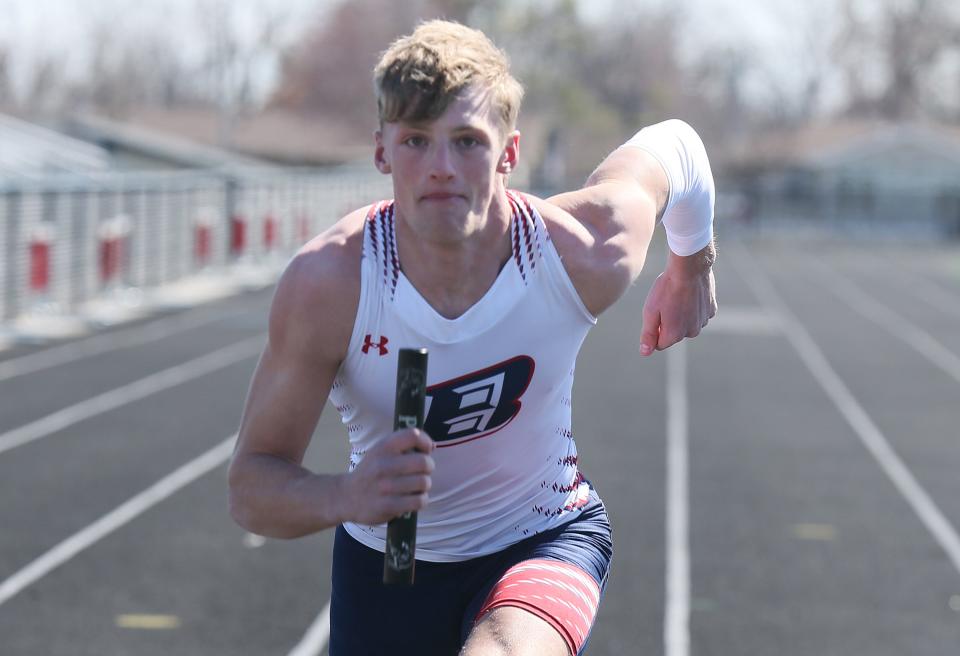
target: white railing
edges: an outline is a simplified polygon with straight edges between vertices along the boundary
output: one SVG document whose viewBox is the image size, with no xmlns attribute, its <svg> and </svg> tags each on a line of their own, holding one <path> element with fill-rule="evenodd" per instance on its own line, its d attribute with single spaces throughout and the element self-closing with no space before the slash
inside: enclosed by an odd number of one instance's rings
<svg viewBox="0 0 960 656">
<path fill-rule="evenodd" d="M 390 179 L 371 170 L 351 168 L 316 170 L 274 168 L 270 169 L 137 174 L 100 174 L 84 178 L 56 176 L 0 181 L 0 327 L 28 315 L 81 316 L 91 302 L 135 296 L 197 275 L 233 275 L 238 269 L 271 265 L 277 270 L 298 247 L 348 211 L 390 195 Z"/>
</svg>

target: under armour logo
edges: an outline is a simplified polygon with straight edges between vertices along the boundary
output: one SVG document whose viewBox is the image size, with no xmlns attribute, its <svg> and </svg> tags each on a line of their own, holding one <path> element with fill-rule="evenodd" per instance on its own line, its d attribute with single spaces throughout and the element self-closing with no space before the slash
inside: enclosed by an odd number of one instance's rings
<svg viewBox="0 0 960 656">
<path fill-rule="evenodd" d="M 366 354 L 368 353 L 370 348 L 373 347 L 377 348 L 381 356 L 385 355 L 389 352 L 386 346 L 389 340 L 386 336 L 381 336 L 379 342 L 373 343 L 371 334 L 367 334 L 364 339 L 364 343 L 362 347 L 362 352 Z"/>
</svg>

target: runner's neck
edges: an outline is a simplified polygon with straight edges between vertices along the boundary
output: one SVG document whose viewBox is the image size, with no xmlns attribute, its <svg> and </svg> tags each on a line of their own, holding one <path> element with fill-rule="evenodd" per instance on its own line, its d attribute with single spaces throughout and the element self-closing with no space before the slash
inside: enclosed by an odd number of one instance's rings
<svg viewBox="0 0 960 656">
<path fill-rule="evenodd" d="M 397 247 L 401 270 L 409 282 L 438 314 L 448 319 L 455 319 L 463 314 L 479 301 L 492 286 L 505 263 L 510 259 L 512 251 L 509 233 L 512 213 L 505 193 L 499 193 L 493 199 L 480 231 L 457 244 L 434 242 L 418 238 L 400 215 L 396 223 Z"/>
</svg>

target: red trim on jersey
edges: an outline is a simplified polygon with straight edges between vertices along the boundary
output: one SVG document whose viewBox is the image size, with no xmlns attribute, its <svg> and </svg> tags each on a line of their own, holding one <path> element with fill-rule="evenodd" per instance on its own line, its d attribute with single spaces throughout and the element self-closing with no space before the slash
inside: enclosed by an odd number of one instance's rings
<svg viewBox="0 0 960 656">
<path fill-rule="evenodd" d="M 390 255 L 392 270 L 392 281 L 391 291 L 395 294 L 400 269 L 397 254 L 395 226 L 394 225 L 395 203 L 391 203 L 386 215 L 389 226 L 389 233 L 391 237 L 390 250 Z"/>
<path fill-rule="evenodd" d="M 585 483 L 585 479 L 580 471 L 578 469 L 574 483 L 577 494 L 573 501 L 572 501 L 563 508 L 564 511 L 573 511 L 586 505 L 589 500 L 589 495 L 590 489 L 589 485 Z"/>
<path fill-rule="evenodd" d="M 513 207 L 512 217 L 513 237 L 513 255 L 522 277 L 525 282 L 526 279 L 521 254 L 519 227 L 518 223 L 522 220 L 520 217 L 516 207 Z"/>
<path fill-rule="evenodd" d="M 498 607 L 509 606 L 519 607 L 532 613 L 549 623 L 563 638 L 572 654 L 578 654 L 587 638 L 595 618 L 600 597 L 600 588 L 596 581 L 581 568 L 569 563 L 544 559 L 535 559 L 521 562 L 507 570 L 491 590 L 475 620 L 479 622 L 486 613 Z"/>
<path fill-rule="evenodd" d="M 526 254 L 532 270 L 535 266 L 535 263 L 532 252 L 532 243 L 529 224 L 527 217 L 521 212 L 519 215 L 519 219 L 522 224 L 524 236 L 524 240 L 526 245 Z"/>
<path fill-rule="evenodd" d="M 526 258 L 529 263 L 531 272 L 535 269 L 537 258 L 543 256 L 539 240 L 539 229 L 531 207 L 522 194 L 517 192 L 507 191 L 508 198 L 513 208 L 514 216 L 516 220 L 522 223 L 524 240 L 526 247 Z M 518 236 L 516 245 L 517 251 L 521 250 Z M 533 251 L 535 243 L 538 251 L 535 256 Z M 531 223 L 533 227 L 531 232 Z"/>
<path fill-rule="evenodd" d="M 378 259 L 378 247 L 376 225 L 381 203 L 376 203 L 371 206 L 366 218 L 366 226 L 369 230 L 374 257 Z"/>
<path fill-rule="evenodd" d="M 384 218 L 386 209 L 383 205 L 378 212 L 378 216 L 377 223 L 380 230 L 383 246 L 383 275 L 384 285 L 388 284 L 388 265 L 389 253 L 391 249 L 391 241 Z"/>
<path fill-rule="evenodd" d="M 539 229 L 540 220 L 533 213 L 532 207 L 526 204 L 530 211 L 530 218 L 533 225 L 534 233 L 534 239 L 536 243 L 538 257 L 542 257 L 541 239 Z"/>
</svg>

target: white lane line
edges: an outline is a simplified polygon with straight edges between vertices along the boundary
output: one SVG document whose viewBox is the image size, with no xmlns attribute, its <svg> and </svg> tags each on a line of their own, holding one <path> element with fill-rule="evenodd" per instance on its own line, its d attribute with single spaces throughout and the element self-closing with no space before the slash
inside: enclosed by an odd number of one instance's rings
<svg viewBox="0 0 960 656">
<path fill-rule="evenodd" d="M 941 312 L 952 316 L 960 319 L 960 295 L 952 293 L 933 281 L 922 279 L 918 276 L 908 274 L 901 277 L 901 282 L 911 282 L 910 293 Z"/>
<path fill-rule="evenodd" d="M 244 312 L 238 309 L 230 312 L 195 312 L 155 321 L 146 326 L 142 326 L 102 334 L 86 339 L 70 343 L 0 362 L 0 381 L 64 364 L 103 353 L 139 345 L 193 329 Z"/>
<path fill-rule="evenodd" d="M 960 358 L 927 332 L 896 311 L 871 297 L 863 291 L 850 279 L 821 263 L 812 263 L 811 269 L 826 282 L 825 286 L 856 311 L 911 347 L 960 384 Z"/>
<path fill-rule="evenodd" d="M 689 652 L 690 570 L 688 523 L 688 412 L 686 370 L 686 343 L 680 342 L 666 351 L 667 361 L 667 503 L 666 511 L 667 533 L 667 551 L 666 601 L 664 635 L 666 656 L 687 656 Z"/>
<path fill-rule="evenodd" d="M 259 335 L 236 343 L 187 362 L 159 372 L 65 408 L 23 426 L 0 434 L 0 453 L 4 452 L 49 435 L 81 421 L 112 410 L 124 405 L 186 382 L 248 358 L 256 354 L 265 344 L 265 335 Z"/>
<path fill-rule="evenodd" d="M 289 656 L 315 656 L 321 653 L 326 645 L 329 638 L 330 626 L 330 602 L 328 602 L 309 628 L 302 639 L 289 654 Z"/>
<path fill-rule="evenodd" d="M 785 334 L 813 375 L 904 498 L 946 553 L 956 570 L 960 573 L 960 538 L 956 530 L 898 456 L 882 433 L 843 382 L 809 334 L 779 295 L 765 274 L 744 247 L 736 246 L 730 259 L 761 301 L 782 315 Z M 742 271 L 747 264 L 751 272 Z"/>
<path fill-rule="evenodd" d="M 907 290 L 910 295 L 918 298 L 940 312 L 960 319 L 960 295 L 948 289 L 937 282 L 915 271 L 910 273 L 901 267 L 896 269 L 895 275 L 890 278 L 903 289 Z M 869 255 L 870 269 L 889 269 L 890 263 L 875 255 Z"/>
<path fill-rule="evenodd" d="M 763 308 L 750 306 L 736 306 L 724 305 L 722 311 L 709 321 L 710 334 L 720 333 L 736 335 L 753 336 L 780 335 L 782 331 L 778 317 Z"/>
<path fill-rule="evenodd" d="M 210 450 L 176 470 L 90 525 L 66 539 L 5 580 L 0 585 L 0 606 L 17 594 L 72 558 L 195 480 L 228 460 L 232 454 L 237 435 L 235 433 Z"/>
</svg>

